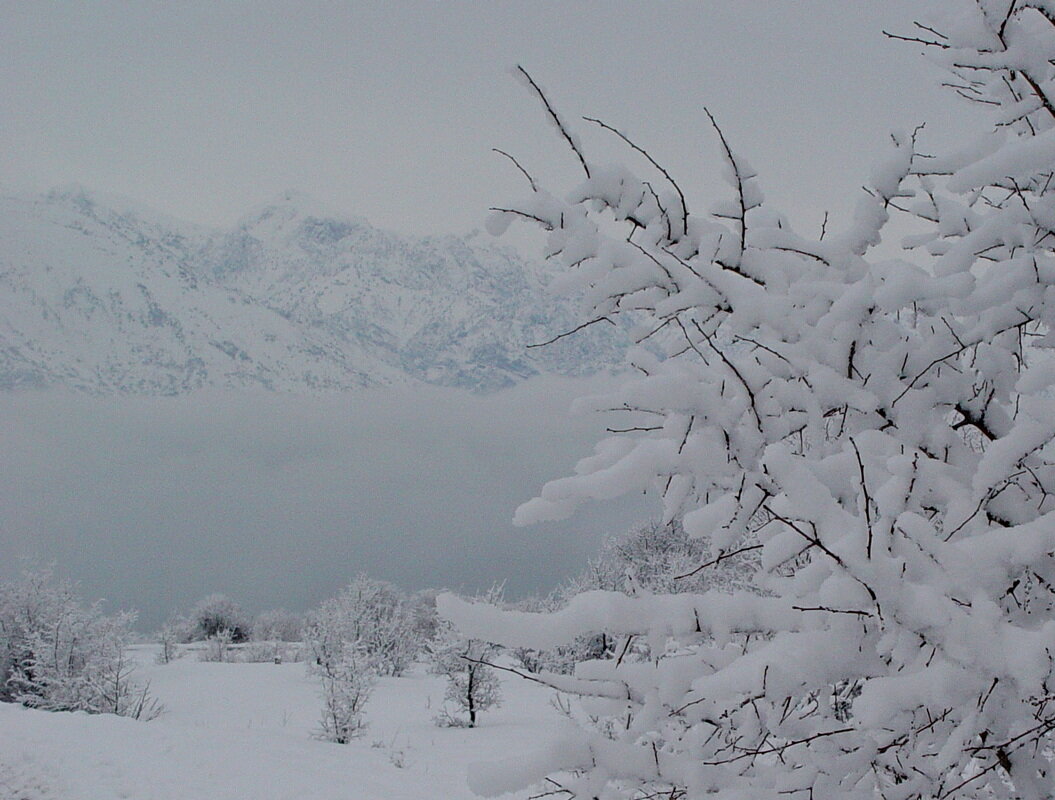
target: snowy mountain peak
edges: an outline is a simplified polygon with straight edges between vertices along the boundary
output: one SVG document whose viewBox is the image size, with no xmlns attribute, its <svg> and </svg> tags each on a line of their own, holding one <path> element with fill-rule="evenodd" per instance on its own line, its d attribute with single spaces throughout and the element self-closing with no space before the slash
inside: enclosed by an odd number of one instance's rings
<svg viewBox="0 0 1055 800">
<path fill-rule="evenodd" d="M 0 388 L 61 385 L 90 392 L 173 394 L 208 386 L 256 385 L 283 391 L 335 390 L 418 380 L 488 392 L 538 373 L 585 374 L 619 361 L 623 344 L 592 331 L 537 351 L 526 347 L 575 326 L 575 310 L 545 293 L 546 270 L 474 237 L 406 237 L 373 228 L 365 219 L 334 213 L 300 192 L 287 192 L 252 211 L 230 230 L 218 231 L 175 220 L 134 202 L 69 186 L 40 196 L 0 197 Z"/>
<path fill-rule="evenodd" d="M 298 190 L 286 190 L 269 202 L 257 206 L 239 220 L 235 229 L 257 237 L 273 239 L 283 237 L 293 239 L 304 236 L 307 240 L 337 241 L 356 230 L 370 227 L 365 218 L 348 216 L 326 206 L 307 194 Z"/>
</svg>

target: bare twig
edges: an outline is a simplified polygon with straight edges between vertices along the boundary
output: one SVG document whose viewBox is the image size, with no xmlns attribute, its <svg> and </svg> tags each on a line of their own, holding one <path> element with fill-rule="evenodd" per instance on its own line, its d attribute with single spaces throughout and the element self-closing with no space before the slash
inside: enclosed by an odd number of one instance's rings
<svg viewBox="0 0 1055 800">
<path fill-rule="evenodd" d="M 678 580 L 693 576 L 705 569 L 717 565 L 726 559 L 731 558 L 746 552 L 761 549 L 764 545 L 760 544 L 756 544 L 743 547 L 736 550 L 721 554 L 716 558 L 686 573 L 675 575 L 673 579 Z"/>
<path fill-rule="evenodd" d="M 891 39 L 922 44 L 927 46 L 936 47 L 943 49 L 950 49 L 949 45 L 942 42 L 929 40 L 917 37 L 912 37 L 895 34 L 884 30 L 883 34 Z"/>
<path fill-rule="evenodd" d="M 600 322 L 607 322 L 615 326 L 616 323 L 607 316 L 602 316 L 584 323 L 568 331 L 562 333 L 548 340 L 543 342 L 525 345 L 529 348 L 533 348 L 546 346 L 566 337 L 574 334 L 590 326 Z"/>
<path fill-rule="evenodd" d="M 725 155 L 732 169 L 735 178 L 740 210 L 739 220 L 740 226 L 739 248 L 741 260 L 746 246 L 746 206 L 742 176 L 738 165 L 727 140 L 712 113 L 705 106 L 704 111 L 707 115 L 718 136 Z"/>
<path fill-rule="evenodd" d="M 538 223 L 545 230 L 550 231 L 554 229 L 554 225 L 550 222 L 536 215 L 521 210 L 501 207 L 490 207 L 489 210 L 493 212 L 504 213 L 520 216 Z"/>
<path fill-rule="evenodd" d="M 516 167 L 525 177 L 528 181 L 533 192 L 538 192 L 538 186 L 534 179 L 520 163 L 516 158 L 507 152 L 497 148 L 492 148 L 492 151 L 503 156 L 513 163 Z"/>
<path fill-rule="evenodd" d="M 863 461 L 858 446 L 851 435 L 849 441 L 855 453 L 859 469 L 861 487 L 864 498 L 864 507 L 867 529 L 866 556 L 871 559 L 873 540 L 873 526 L 871 514 L 871 505 L 872 501 L 868 491 Z"/>
<path fill-rule="evenodd" d="M 516 69 L 521 73 L 543 104 L 548 114 L 579 160 L 588 179 L 592 177 L 586 161 L 579 147 L 566 128 L 544 93 L 528 72 L 522 66 L 517 65 Z"/>
</svg>

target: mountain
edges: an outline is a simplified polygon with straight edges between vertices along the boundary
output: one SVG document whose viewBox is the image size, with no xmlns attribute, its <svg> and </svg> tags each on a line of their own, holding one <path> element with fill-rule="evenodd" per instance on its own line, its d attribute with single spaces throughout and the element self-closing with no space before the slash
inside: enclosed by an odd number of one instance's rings
<svg viewBox="0 0 1055 800">
<path fill-rule="evenodd" d="M 214 230 L 179 221 L 123 200 L 71 188 L 37 196 L 0 196 L 0 389 L 60 386 L 93 393 L 179 394 L 210 386 L 260 386 L 279 391 L 339 390 L 417 381 L 482 391 L 499 389 L 539 373 L 586 374 L 619 362 L 624 346 L 617 331 L 589 329 L 543 348 L 526 347 L 574 327 L 580 319 L 572 302 L 547 294 L 550 271 L 473 235 L 415 238 L 378 230 L 364 220 L 333 213 L 292 191 L 251 212 L 230 230 Z"/>
</svg>

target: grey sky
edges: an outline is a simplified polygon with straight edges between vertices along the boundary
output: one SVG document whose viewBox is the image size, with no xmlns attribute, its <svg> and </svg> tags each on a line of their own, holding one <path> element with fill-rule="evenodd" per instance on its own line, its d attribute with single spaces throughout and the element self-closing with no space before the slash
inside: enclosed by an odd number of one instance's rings
<svg viewBox="0 0 1055 800">
<path fill-rule="evenodd" d="M 515 153 L 543 177 L 563 176 L 571 165 L 545 124 L 535 103 L 507 74 L 517 61 L 529 68 L 568 116 L 597 115 L 624 129 L 665 163 L 701 206 L 711 202 L 717 152 L 702 106 L 715 112 L 735 146 L 762 174 L 767 193 L 803 224 L 815 224 L 825 208 L 838 213 L 867 175 L 873 154 L 891 128 L 911 127 L 923 120 L 956 122 L 968 113 L 937 87 L 937 74 L 911 46 L 884 40 L 882 28 L 904 31 L 930 3 L 917 0 L 710 0 L 706 2 L 341 2 L 24 3 L 0 1 L 0 188 L 44 188 L 73 181 L 95 189 L 125 194 L 180 217 L 221 225 L 286 188 L 300 188 L 332 206 L 404 232 L 457 232 L 480 226 L 488 207 L 520 191 L 520 176 L 489 150 L 497 146 Z M 606 134 L 587 132 L 589 150 L 602 160 L 613 152 Z"/>
</svg>

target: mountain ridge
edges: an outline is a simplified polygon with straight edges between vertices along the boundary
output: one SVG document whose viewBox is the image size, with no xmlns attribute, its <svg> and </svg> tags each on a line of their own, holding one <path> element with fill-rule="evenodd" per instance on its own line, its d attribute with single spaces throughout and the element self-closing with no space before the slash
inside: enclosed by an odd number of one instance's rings
<svg viewBox="0 0 1055 800">
<path fill-rule="evenodd" d="M 589 330 L 544 348 L 528 348 L 578 324 L 574 302 L 547 294 L 548 265 L 529 262 L 511 250 L 479 242 L 479 235 L 410 237 L 372 227 L 366 219 L 325 210 L 301 192 L 285 192 L 270 203 L 259 205 L 225 230 L 184 222 L 142 205 L 73 187 L 36 195 L 0 195 L 0 389 L 60 387 L 96 394 L 181 394 L 207 387 L 259 386 L 278 391 L 338 391 L 414 381 L 491 392 L 538 374 L 583 375 L 615 366 L 626 347 L 617 332 Z"/>
</svg>

